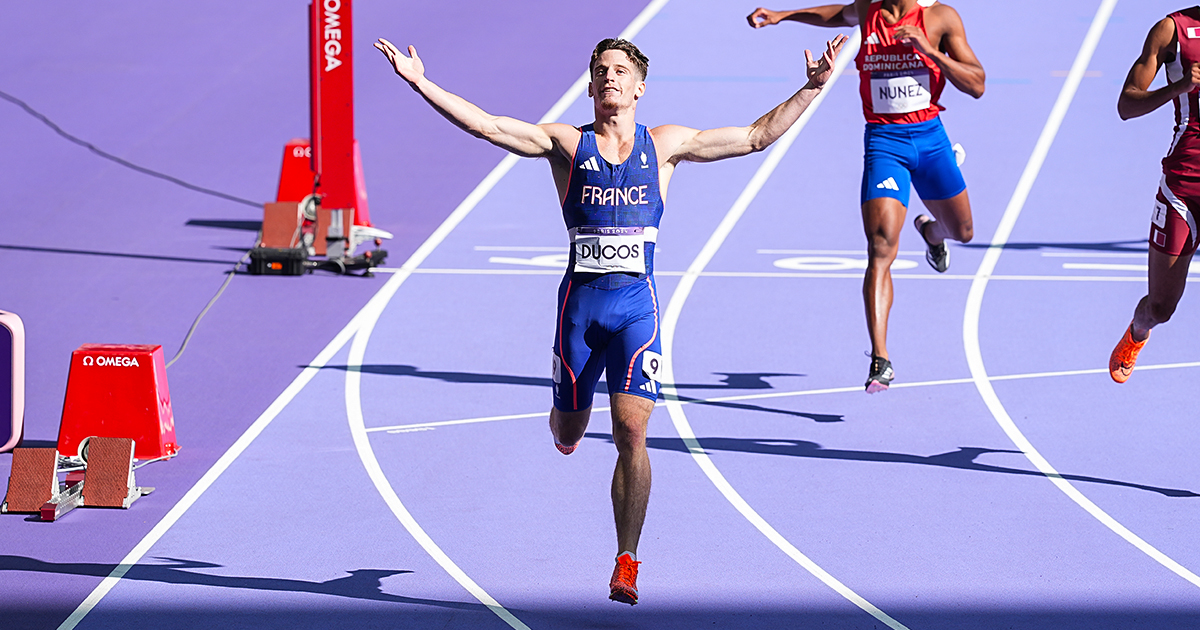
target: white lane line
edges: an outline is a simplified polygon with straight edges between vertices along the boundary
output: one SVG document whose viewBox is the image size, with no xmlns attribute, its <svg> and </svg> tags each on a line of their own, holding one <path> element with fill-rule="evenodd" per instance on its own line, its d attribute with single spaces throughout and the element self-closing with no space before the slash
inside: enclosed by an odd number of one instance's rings
<svg viewBox="0 0 1200 630">
<path fill-rule="evenodd" d="M 1041 253 L 1041 257 L 1072 258 L 1132 258 L 1145 259 L 1148 254 L 1147 250 L 1135 253 L 1131 252 L 1125 253 L 1097 252 L 1045 252 Z"/>
<path fill-rule="evenodd" d="M 748 278 L 794 278 L 817 279 L 850 279 L 862 281 L 863 273 L 806 272 L 735 272 L 705 271 L 695 275 L 699 277 Z M 421 268 L 410 270 L 415 274 L 446 275 L 477 275 L 481 276 L 504 275 L 528 275 L 561 277 L 564 269 L 491 269 L 469 268 Z M 1051 281 L 1074 282 L 1145 282 L 1145 278 L 1137 276 L 1078 276 L 1056 275 L 991 275 L 988 280 L 1001 281 Z M 977 276 L 962 274 L 911 274 L 893 273 L 892 278 L 897 280 L 957 281 L 974 281 Z M 682 277 L 689 273 L 684 271 L 667 271 L 655 270 L 655 277 Z M 387 269 L 377 268 L 376 271 L 399 273 L 399 269 Z"/>
<path fill-rule="evenodd" d="M 1017 447 L 1025 454 L 1029 461 L 1065 494 L 1109 529 L 1165 567 L 1196 586 L 1200 586 L 1200 577 L 1143 540 L 1100 508 L 1065 479 L 1036 449 L 1015 424 L 995 392 L 987 375 L 979 343 L 979 322 L 983 297 L 991 274 L 994 270 L 1037 177 L 1116 4 L 1117 0 L 1102 0 L 1074 63 L 992 240 L 991 245 L 978 269 L 968 297 L 964 316 L 963 337 L 968 363 L 978 391 L 996 420 Z"/>
<path fill-rule="evenodd" d="M 714 485 L 737 510 L 769 540 L 802 567 L 829 587 L 857 606 L 894 630 L 908 630 L 903 625 L 866 600 L 811 560 L 776 530 L 748 504 L 721 473 L 698 442 L 678 398 L 673 371 L 672 350 L 674 333 L 684 304 L 699 275 L 711 260 L 801 131 L 819 108 L 825 97 L 832 89 L 837 78 L 855 55 L 860 43 L 860 34 L 857 29 L 837 59 L 835 73 L 824 89 L 787 133 L 779 139 L 695 259 L 673 293 L 664 315 L 662 327 L 662 352 L 665 358 L 663 391 L 677 400 L 668 400 L 666 405 L 676 430 L 684 441 L 694 460 Z"/>
<path fill-rule="evenodd" d="M 655 407 L 667 407 L 668 400 L 677 401 L 681 405 L 697 405 L 770 399 L 850 393 L 861 393 L 863 385 L 810 390 L 793 390 L 704 398 L 680 398 L 674 394 L 664 394 L 664 401 L 656 403 Z M 443 421 L 436 421 L 368 428 L 366 433 L 383 432 L 396 434 L 442 427 L 478 424 L 513 420 L 545 418 L 548 414 L 544 410 L 535 412 Z M 1108 374 L 1107 368 L 1030 373 L 988 377 L 992 382 L 1075 376 Z M 898 383 L 891 385 L 893 389 L 918 388 L 951 385 L 974 384 L 974 377 Z M 1138 366 L 1138 372 L 1200 367 L 1200 362 L 1180 363 Z M 594 407 L 593 412 L 608 412 L 610 407 Z"/>
<path fill-rule="evenodd" d="M 380 316 L 398 289 L 411 274 L 448 236 L 520 159 L 510 153 L 500 163 L 385 285 L 364 309 L 364 316 L 352 343 L 347 363 L 345 386 L 345 399 L 348 421 L 356 449 L 365 468 L 381 496 L 402 524 L 429 555 L 463 587 L 511 627 L 518 630 L 529 630 L 527 626 L 501 605 L 476 583 L 443 552 L 407 510 L 388 481 L 372 449 L 366 432 L 361 400 L 361 369 L 371 334 Z M 538 123 L 555 122 L 583 94 L 590 75 L 586 71 Z M 622 38 L 631 39 L 658 13 L 668 0 L 653 0 L 621 34 Z"/>
<path fill-rule="evenodd" d="M 760 254 L 789 255 L 844 255 L 861 256 L 865 253 L 863 249 L 851 250 L 822 250 L 800 249 L 757 249 L 755 253 Z M 899 251 L 897 255 L 901 256 L 922 257 L 927 253 L 923 251 Z"/>
<path fill-rule="evenodd" d="M 133 565 L 138 563 L 149 551 L 183 516 L 303 389 L 350 339 L 362 321 L 361 310 L 268 407 L 238 439 L 139 542 L 120 563 L 85 599 L 59 627 L 60 630 L 74 629 L 116 585 Z"/>
</svg>

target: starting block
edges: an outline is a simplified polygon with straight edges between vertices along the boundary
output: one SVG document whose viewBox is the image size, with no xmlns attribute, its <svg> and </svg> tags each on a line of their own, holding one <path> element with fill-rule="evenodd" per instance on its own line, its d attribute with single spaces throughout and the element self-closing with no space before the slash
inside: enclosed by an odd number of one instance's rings
<svg viewBox="0 0 1200 630">
<path fill-rule="evenodd" d="M 40 512 L 42 505 L 53 499 L 59 492 L 56 473 L 57 465 L 57 450 L 52 448 L 16 448 L 13 452 L 12 468 L 5 500 L 0 506 L 0 512 L 31 513 Z"/>
<path fill-rule="evenodd" d="M 84 344 L 72 353 L 71 363 L 57 445 L 59 453 L 69 457 L 79 455 L 79 447 L 83 439 L 90 436 L 109 438 L 128 438 L 136 444 L 136 457 L 143 460 L 173 457 L 180 450 L 177 442 L 162 347 L 157 345 Z"/>
<path fill-rule="evenodd" d="M 85 469 L 67 472 L 65 483 L 60 485 L 58 478 L 58 452 L 52 448 L 16 449 L 7 494 L 0 510 L 5 513 L 37 513 L 43 521 L 53 522 L 77 507 L 96 507 L 127 508 L 137 499 L 152 492 L 154 488 L 137 486 L 133 466 L 134 441 L 127 438 L 111 438 L 89 437 L 82 441 L 81 451 Z"/>
<path fill-rule="evenodd" d="M 11 451 L 20 443 L 23 435 L 24 400 L 24 370 L 25 356 L 24 341 L 25 335 L 22 321 L 16 314 L 0 311 L 0 453 Z"/>
</svg>

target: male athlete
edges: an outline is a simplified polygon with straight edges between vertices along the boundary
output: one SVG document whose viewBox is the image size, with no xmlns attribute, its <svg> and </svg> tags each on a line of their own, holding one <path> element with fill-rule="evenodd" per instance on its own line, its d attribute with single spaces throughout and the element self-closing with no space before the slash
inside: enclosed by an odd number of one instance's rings
<svg viewBox="0 0 1200 630">
<path fill-rule="evenodd" d="M 859 0 L 847 5 L 829 5 L 790 11 L 755 10 L 746 19 L 756 29 L 786 20 L 827 27 L 861 26 L 862 43 L 857 59 L 866 125 L 861 205 L 869 259 L 863 290 L 873 354 L 865 391 L 872 394 L 887 389 L 894 376 L 886 345 L 888 316 L 894 299 L 890 267 L 898 253 L 898 241 L 909 202 L 910 182 L 932 216 L 920 214 L 913 223 L 927 245 L 926 259 L 937 272 L 947 271 L 950 253 L 944 242 L 947 238 L 966 243 L 973 237 L 973 223 L 966 185 L 939 116 L 939 98 L 947 80 L 962 91 L 978 99 L 984 92 L 986 73 L 967 42 L 962 22 L 955 9 L 931 0 Z"/>
<path fill-rule="evenodd" d="M 1143 116 L 1170 102 L 1174 103 L 1176 124 L 1169 152 L 1162 161 L 1163 171 L 1151 220 L 1148 261 L 1148 294 L 1137 303 L 1132 322 L 1111 354 L 1109 368 L 1114 381 L 1121 384 L 1129 378 L 1153 327 L 1170 319 L 1184 291 L 1191 261 L 1197 247 L 1196 213 L 1200 208 L 1200 118 L 1197 113 L 1200 81 L 1200 7 L 1192 7 L 1172 14 L 1158 22 L 1149 32 L 1141 54 L 1131 67 L 1118 100 L 1118 113 L 1123 120 Z M 1148 89 L 1159 68 L 1165 65 L 1167 85 L 1152 91 Z"/>
<path fill-rule="evenodd" d="M 847 38 L 839 34 L 816 62 L 805 50 L 808 81 L 799 91 L 749 126 L 699 130 L 669 124 L 650 129 L 634 122 L 637 103 L 645 93 L 648 59 L 630 41 L 603 39 L 592 52 L 588 94 L 594 101 L 595 122 L 579 128 L 559 123 L 537 125 L 486 113 L 473 104 L 439 87 L 424 76 L 424 65 L 411 45 L 406 56 L 385 39 L 376 44 L 402 78 L 445 118 L 473 135 L 523 157 L 545 157 L 550 163 L 572 245 L 566 274 L 560 284 L 553 351 L 553 402 L 549 422 L 555 445 L 564 455 L 572 453 L 585 434 L 600 373 L 605 371 L 610 395 L 613 440 L 619 452 L 611 489 L 618 544 L 616 564 L 610 583 L 610 599 L 636 605 L 637 549 L 651 485 L 651 470 L 645 442 L 648 421 L 658 395 L 661 370 L 658 299 L 653 274 L 654 246 L 671 176 L 679 162 L 710 162 L 763 150 L 779 138 L 800 116 L 831 76 L 834 60 Z"/>
</svg>

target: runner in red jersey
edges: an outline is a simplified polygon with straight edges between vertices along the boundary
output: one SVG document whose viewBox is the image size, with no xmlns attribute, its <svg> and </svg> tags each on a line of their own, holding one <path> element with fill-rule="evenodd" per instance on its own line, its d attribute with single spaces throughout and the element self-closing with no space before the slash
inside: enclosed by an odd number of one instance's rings
<svg viewBox="0 0 1200 630">
<path fill-rule="evenodd" d="M 888 316 L 894 298 L 890 267 L 897 255 L 899 235 L 904 223 L 911 188 L 915 188 L 931 216 L 921 213 L 913 222 L 927 244 L 927 259 L 937 272 L 945 272 L 950 264 L 945 238 L 967 243 L 973 236 L 973 222 L 967 190 L 953 149 L 941 124 L 939 98 L 947 81 L 963 92 L 979 99 L 985 88 L 985 71 L 967 42 L 961 19 L 955 10 L 934 0 L 857 0 L 849 5 L 827 5 L 791 11 L 754 10 L 746 19 L 755 29 L 787 20 L 825 27 L 861 26 L 862 43 L 857 60 L 866 127 L 861 206 L 869 258 L 863 289 L 869 335 L 872 343 L 872 360 L 866 385 L 868 394 L 886 390 L 894 376 L 886 345 Z"/>
<path fill-rule="evenodd" d="M 1200 88 L 1200 8 L 1193 7 L 1172 14 L 1158 22 L 1149 32 L 1141 54 L 1130 70 L 1118 101 L 1118 112 L 1123 120 L 1145 115 L 1170 102 L 1174 103 L 1176 124 L 1170 149 L 1162 162 L 1163 171 L 1152 216 L 1149 243 L 1148 293 L 1138 303 L 1131 323 L 1110 357 L 1110 374 L 1116 382 L 1123 383 L 1131 376 L 1137 358 L 1153 327 L 1170 319 L 1184 291 L 1191 260 L 1197 248 L 1196 216 L 1200 211 Z M 1167 85 L 1155 90 L 1148 89 L 1159 69 L 1165 65 Z"/>
</svg>

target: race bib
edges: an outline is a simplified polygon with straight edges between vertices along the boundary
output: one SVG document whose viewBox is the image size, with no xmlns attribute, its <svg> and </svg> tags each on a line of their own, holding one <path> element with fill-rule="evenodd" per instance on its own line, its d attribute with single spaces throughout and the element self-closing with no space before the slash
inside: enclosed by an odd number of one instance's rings
<svg viewBox="0 0 1200 630">
<path fill-rule="evenodd" d="M 878 114 L 903 114 L 927 109 L 931 103 L 930 78 L 927 70 L 887 72 L 876 72 L 871 74 L 872 111 Z"/>
<path fill-rule="evenodd" d="M 644 275 L 646 268 L 644 255 L 646 238 L 642 227 L 580 227 L 575 230 L 573 245 L 575 256 L 574 273 L 604 273 L 623 272 Z"/>
<path fill-rule="evenodd" d="M 643 353 L 642 360 L 642 364 L 643 374 L 651 381 L 661 383 L 661 378 L 664 365 L 663 358 L 660 354 L 648 350 Z"/>
<path fill-rule="evenodd" d="M 1167 214 L 1168 210 L 1167 206 L 1156 199 L 1151 219 L 1153 224 L 1161 229 L 1166 227 Z"/>
</svg>

